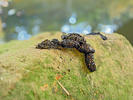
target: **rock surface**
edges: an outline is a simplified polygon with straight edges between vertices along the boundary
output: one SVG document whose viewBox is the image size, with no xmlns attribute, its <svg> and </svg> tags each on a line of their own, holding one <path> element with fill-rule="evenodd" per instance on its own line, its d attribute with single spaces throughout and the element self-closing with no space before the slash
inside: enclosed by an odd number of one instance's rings
<svg viewBox="0 0 133 100">
<path fill-rule="evenodd" d="M 50 39 L 57 38 L 60 40 L 61 32 L 56 32 L 50 33 L 48 32 L 34 37 L 29 40 L 21 41 L 13 41 L 6 44 L 0 45 L 0 100 L 45 100 L 65 100 L 63 99 L 70 100 L 104 100 L 133 100 L 133 66 L 132 68 L 133 62 L 133 48 L 130 43 L 126 39 L 126 38 L 120 35 L 116 34 L 106 35 L 109 39 L 107 41 L 103 41 L 99 36 L 84 36 L 88 43 L 96 50 L 95 55 L 95 62 L 97 66 L 97 71 L 92 73 L 86 68 L 84 60 L 83 54 L 79 53 L 76 49 L 70 49 L 54 50 L 52 49 L 48 50 L 42 49 L 44 50 L 35 49 L 36 44 L 46 39 Z M 59 80 L 62 84 L 69 92 L 71 96 L 67 96 L 66 94 L 62 89 L 57 83 L 57 76 L 61 76 Z"/>
</svg>

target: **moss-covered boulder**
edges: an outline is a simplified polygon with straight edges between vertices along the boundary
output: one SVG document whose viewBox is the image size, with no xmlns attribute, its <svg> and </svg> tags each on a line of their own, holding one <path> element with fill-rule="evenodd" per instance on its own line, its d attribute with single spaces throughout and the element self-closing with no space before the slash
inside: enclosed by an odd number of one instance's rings
<svg viewBox="0 0 133 100">
<path fill-rule="evenodd" d="M 21 41 L 14 41 L 1 45 L 0 46 L 0 100 L 133 100 L 133 48 L 130 43 L 126 39 L 126 38 L 120 35 L 116 34 L 106 35 L 109 39 L 107 41 L 103 41 L 99 36 L 84 36 L 88 43 L 96 50 L 95 55 L 95 60 L 97 67 L 97 71 L 90 73 L 88 69 L 86 68 L 84 60 L 84 56 L 75 49 L 67 49 L 59 50 L 49 49 L 51 50 L 43 49 L 44 50 L 35 49 L 35 45 L 45 39 L 58 38 L 60 40 L 61 32 L 54 32 L 52 33 L 45 33 L 34 37 L 29 40 Z M 60 78 L 59 81 L 67 90 L 70 94 L 68 97 L 66 94 L 57 82 L 56 78 Z"/>
</svg>

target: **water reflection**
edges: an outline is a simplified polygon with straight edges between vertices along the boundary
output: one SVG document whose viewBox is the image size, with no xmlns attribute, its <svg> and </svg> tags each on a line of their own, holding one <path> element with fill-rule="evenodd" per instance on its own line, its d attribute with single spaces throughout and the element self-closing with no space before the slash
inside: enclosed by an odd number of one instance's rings
<svg viewBox="0 0 133 100">
<path fill-rule="evenodd" d="M 39 25 L 35 25 L 32 29 L 32 35 L 35 35 L 39 33 L 40 31 L 40 26 Z"/>
<path fill-rule="evenodd" d="M 62 26 L 61 31 L 66 33 L 70 32 L 70 25 L 66 24 Z"/>
<path fill-rule="evenodd" d="M 76 13 L 73 13 L 71 17 L 69 19 L 69 23 L 71 24 L 75 24 L 77 22 Z"/>
<path fill-rule="evenodd" d="M 4 22 L 3 21 L 2 26 L 3 29 L 6 28 L 7 24 Z"/>
<path fill-rule="evenodd" d="M 0 3 L 0 5 L 4 7 L 8 7 L 8 1 L 6 0 L 1 0 Z"/>
<path fill-rule="evenodd" d="M 67 33 L 74 33 L 75 32 L 81 34 L 81 33 L 86 34 L 88 34 L 92 32 L 92 26 L 90 25 L 86 22 L 81 22 L 79 23 L 74 25 L 70 24 L 66 24 L 61 27 L 61 31 Z M 107 34 L 111 34 L 117 30 L 118 29 L 118 25 L 113 24 L 111 25 L 98 24 L 97 29 L 98 30 L 101 32 L 103 32 Z"/>
<path fill-rule="evenodd" d="M 15 14 L 16 12 L 16 10 L 14 9 L 10 9 L 8 12 L 8 16 L 11 16 Z"/>
<path fill-rule="evenodd" d="M 18 34 L 17 39 L 20 40 L 28 40 L 31 36 L 27 31 L 25 27 L 21 26 L 17 26 L 16 29 L 15 29 Z"/>
<path fill-rule="evenodd" d="M 52 31 L 60 31 L 68 33 L 74 33 L 72 32 L 87 34 L 97 31 L 104 32 L 110 34 L 116 31 L 120 27 L 128 20 L 132 18 L 133 14 L 131 8 L 133 8 L 133 2 L 129 2 L 129 0 L 120 2 L 121 1 L 122 0 L 118 0 L 119 2 L 115 1 L 111 2 L 105 2 L 107 0 L 100 0 L 96 2 L 93 0 L 55 0 L 27 0 L 29 1 L 23 0 L 10 0 L 7 2 L 8 0 L 0 0 L 0 31 L 2 26 L 2 31 L 4 34 L 4 39 L 5 41 L 9 41 L 14 39 L 23 40 L 29 39 L 30 37 L 39 33 L 39 32 Z M 121 5 L 123 9 L 124 7 L 125 9 L 124 10 L 119 8 Z M 128 4 L 122 5 L 124 4 L 123 2 L 125 2 Z M 101 2 L 105 3 L 104 6 Z"/>
<path fill-rule="evenodd" d="M 6 43 L 4 41 L 4 40 L 0 39 L 0 44 Z"/>
<path fill-rule="evenodd" d="M 61 29 L 62 32 L 69 33 L 75 33 L 73 32 L 77 33 L 82 34 L 80 33 L 86 34 L 90 33 L 92 29 L 92 28 L 89 24 L 85 22 L 83 22 L 73 25 L 63 25 Z"/>
<path fill-rule="evenodd" d="M 99 24 L 98 27 L 100 30 L 100 32 L 102 32 L 110 34 L 114 32 L 118 29 L 118 25 L 112 24 L 114 25 L 107 25 Z"/>
</svg>

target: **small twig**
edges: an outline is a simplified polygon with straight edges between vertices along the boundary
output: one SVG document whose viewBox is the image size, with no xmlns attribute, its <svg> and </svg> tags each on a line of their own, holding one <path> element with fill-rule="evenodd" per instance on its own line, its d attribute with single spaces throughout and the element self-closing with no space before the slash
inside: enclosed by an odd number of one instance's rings
<svg viewBox="0 0 133 100">
<path fill-rule="evenodd" d="M 58 83 L 68 96 L 70 95 L 70 94 L 59 81 L 57 80 Z"/>
</svg>

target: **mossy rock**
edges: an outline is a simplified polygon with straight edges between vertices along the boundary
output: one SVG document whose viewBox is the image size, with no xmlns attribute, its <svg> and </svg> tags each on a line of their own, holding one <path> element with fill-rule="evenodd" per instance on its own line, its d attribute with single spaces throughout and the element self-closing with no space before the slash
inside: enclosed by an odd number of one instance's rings
<svg viewBox="0 0 133 100">
<path fill-rule="evenodd" d="M 61 50 L 51 49 L 50 50 L 44 49 L 43 50 L 35 49 L 35 46 L 40 42 L 45 39 L 50 39 L 57 38 L 60 40 L 61 33 L 57 32 L 51 33 L 47 32 L 34 37 L 29 40 L 21 41 L 12 41 L 6 44 L 0 45 L 0 100 L 133 100 L 133 66 L 132 68 L 133 62 L 133 48 L 126 38 L 116 33 L 109 35 L 105 35 L 108 37 L 108 41 L 104 41 L 98 36 L 84 36 L 87 41 L 96 51 L 94 55 L 95 57 L 95 62 L 97 66 L 97 70 L 91 73 L 85 66 L 84 58 L 83 54 L 82 54 L 75 49 L 65 49 Z M 66 94 L 58 84 L 56 78 L 57 74 L 63 76 L 59 80 L 62 85 L 67 89 L 70 94 L 68 97 Z"/>
</svg>

